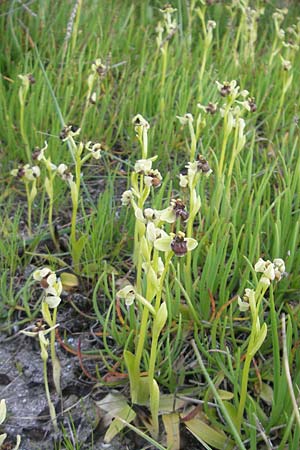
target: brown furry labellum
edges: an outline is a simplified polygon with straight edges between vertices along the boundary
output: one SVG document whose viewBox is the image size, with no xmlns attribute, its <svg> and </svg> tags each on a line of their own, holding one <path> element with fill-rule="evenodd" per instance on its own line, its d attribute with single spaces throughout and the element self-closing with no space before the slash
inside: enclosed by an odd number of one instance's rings
<svg viewBox="0 0 300 450">
<path fill-rule="evenodd" d="M 175 255 L 180 257 L 185 255 L 186 254 L 188 250 L 187 246 L 187 242 L 184 239 L 184 237 L 176 235 L 172 241 L 171 242 L 171 248 L 175 254 Z"/>
</svg>

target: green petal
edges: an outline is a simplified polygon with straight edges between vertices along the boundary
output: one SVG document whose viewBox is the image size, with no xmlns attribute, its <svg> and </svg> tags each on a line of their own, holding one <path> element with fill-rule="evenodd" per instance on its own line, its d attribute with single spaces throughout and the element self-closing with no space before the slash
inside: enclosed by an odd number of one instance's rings
<svg viewBox="0 0 300 450">
<path fill-rule="evenodd" d="M 198 243 L 195 239 L 191 238 L 186 238 L 187 246 L 188 251 L 191 251 L 197 247 Z"/>
<path fill-rule="evenodd" d="M 166 238 L 161 238 L 157 239 L 154 243 L 154 247 L 158 250 L 160 251 L 167 252 L 171 251 L 171 247 L 170 246 L 172 241 L 172 237 L 164 237 Z"/>
<path fill-rule="evenodd" d="M 61 298 L 57 296 L 50 296 L 45 298 L 45 302 L 48 304 L 49 308 L 55 308 L 60 304 L 61 300 Z"/>
</svg>

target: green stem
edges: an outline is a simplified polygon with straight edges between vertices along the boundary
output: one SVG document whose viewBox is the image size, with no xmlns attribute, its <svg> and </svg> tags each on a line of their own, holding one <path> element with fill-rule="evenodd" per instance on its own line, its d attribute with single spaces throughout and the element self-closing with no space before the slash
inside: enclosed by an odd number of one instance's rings
<svg viewBox="0 0 300 450">
<path fill-rule="evenodd" d="M 238 410 L 237 424 L 237 428 L 239 432 L 240 431 L 243 418 L 243 415 L 246 401 L 247 393 L 247 389 L 248 383 L 249 373 L 252 357 L 252 356 L 249 351 L 250 343 L 249 344 L 249 345 L 243 369 L 240 398 Z M 251 339 L 250 337 L 250 341 L 251 343 Z"/>
<path fill-rule="evenodd" d="M 206 43 L 205 42 L 204 52 L 203 54 L 201 67 L 199 75 L 199 90 L 198 101 L 201 101 L 202 99 L 203 87 L 202 85 L 203 77 L 206 65 L 208 51 L 208 47 Z"/>
<path fill-rule="evenodd" d="M 134 369 L 135 375 L 137 379 L 139 377 L 140 369 L 140 365 L 142 357 L 147 330 L 147 326 L 148 322 L 149 312 L 148 308 L 144 307 L 143 306 L 143 310 L 140 329 L 138 343 L 136 351 Z"/>
<path fill-rule="evenodd" d="M 196 148 L 197 144 L 196 137 L 194 129 L 193 124 L 190 120 L 188 123 L 190 134 L 191 141 L 190 154 L 190 162 L 193 162 L 195 159 Z"/>
<path fill-rule="evenodd" d="M 76 231 L 77 215 L 79 199 L 80 185 L 81 163 L 80 156 L 76 152 L 75 173 L 75 179 L 77 195 L 77 201 L 73 203 L 72 207 L 71 228 L 71 234 L 70 238 L 71 242 L 71 249 L 73 248 L 76 243 Z"/>
<path fill-rule="evenodd" d="M 148 373 L 149 386 L 150 396 L 150 409 L 151 407 L 152 401 L 154 393 L 153 390 L 153 384 L 155 367 L 157 351 L 159 334 L 155 333 L 156 334 L 152 333 L 152 341 L 151 346 L 150 357 Z M 151 410 L 152 420 L 155 435 L 158 436 L 159 428 L 158 415 L 152 411 Z"/>
<path fill-rule="evenodd" d="M 60 249 L 58 240 L 57 240 L 55 232 L 55 229 L 53 225 L 53 198 L 50 198 L 48 215 L 48 219 L 50 234 L 53 242 L 57 251 L 58 250 Z"/>
<path fill-rule="evenodd" d="M 29 186 L 28 182 L 25 182 L 25 187 L 27 199 L 28 209 L 28 215 L 27 213 L 28 221 L 28 233 L 31 237 L 32 233 L 32 223 L 31 219 L 32 213 L 32 203 L 30 197 L 30 193 Z"/>
<path fill-rule="evenodd" d="M 29 144 L 25 130 L 24 117 L 24 112 L 25 108 L 24 107 L 26 99 L 26 98 L 25 94 L 22 103 L 21 101 L 20 108 L 20 131 L 22 138 L 23 141 L 25 145 L 26 154 L 28 162 L 31 163 L 32 161 Z"/>
<path fill-rule="evenodd" d="M 48 381 L 47 366 L 47 359 L 43 357 L 43 371 L 44 379 L 45 391 L 48 404 L 49 408 L 50 415 L 54 429 L 57 434 L 58 431 L 57 419 L 56 415 L 55 408 L 51 400 L 50 394 Z M 40 343 L 41 349 L 42 351 L 42 345 L 44 345 Z"/>
<path fill-rule="evenodd" d="M 50 332 L 50 348 L 51 356 L 53 371 L 53 378 L 56 390 L 59 395 L 61 393 L 60 382 L 60 364 L 56 354 L 55 347 L 55 329 Z M 57 317 L 57 307 L 53 309 L 52 321 L 52 325 L 50 326 L 54 326 L 56 325 Z"/>
<path fill-rule="evenodd" d="M 161 86 L 160 111 L 162 116 L 164 115 L 165 105 L 165 91 L 164 93 L 165 85 L 166 73 L 167 69 L 168 49 L 168 42 L 166 42 L 163 49 L 162 54 L 162 67 Z"/>
<path fill-rule="evenodd" d="M 224 119 L 224 126 L 225 130 L 223 139 L 222 144 L 220 160 L 218 168 L 218 174 L 219 180 L 222 176 L 224 165 L 226 148 L 229 135 L 226 129 L 225 116 Z M 227 123 L 227 120 L 226 121 Z"/>
</svg>

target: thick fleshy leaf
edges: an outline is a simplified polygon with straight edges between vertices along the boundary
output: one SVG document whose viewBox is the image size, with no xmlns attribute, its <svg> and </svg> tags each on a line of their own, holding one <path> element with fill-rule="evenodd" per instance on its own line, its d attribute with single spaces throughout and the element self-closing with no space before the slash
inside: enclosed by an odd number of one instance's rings
<svg viewBox="0 0 300 450">
<path fill-rule="evenodd" d="M 61 367 L 59 359 L 58 360 L 57 356 L 52 360 L 53 374 L 53 380 L 55 387 L 56 391 L 60 396 L 61 392 L 61 385 L 60 381 L 61 375 Z"/>
<path fill-rule="evenodd" d="M 97 406 L 107 413 L 106 415 L 106 419 L 112 420 L 111 424 L 106 433 L 104 440 L 109 443 L 126 425 L 121 420 L 114 418 L 118 417 L 129 422 L 130 422 L 134 419 L 136 415 L 134 411 L 130 408 L 125 397 L 121 394 L 116 392 L 117 393 L 110 393 L 101 400 L 96 402 Z"/>
<path fill-rule="evenodd" d="M 173 394 L 164 394 L 160 396 L 160 401 L 159 412 L 162 414 L 166 414 L 171 413 L 175 410 L 176 411 L 182 408 L 188 403 L 187 400 L 183 400 L 175 397 Z"/>
<path fill-rule="evenodd" d="M 131 409 L 129 405 L 126 405 L 122 410 L 118 411 L 117 418 L 115 418 L 109 427 L 104 437 L 104 441 L 107 443 L 111 442 L 112 439 L 118 434 L 126 427 L 126 423 L 125 423 L 119 419 L 121 419 L 125 420 L 128 423 L 132 422 L 135 418 L 136 414 L 132 408 Z"/>
<path fill-rule="evenodd" d="M 270 385 L 266 384 L 267 383 L 262 383 L 261 388 L 260 394 L 260 398 L 269 405 L 272 405 L 274 400 L 274 395 L 273 390 Z"/>
<path fill-rule="evenodd" d="M 167 445 L 168 449 L 175 450 L 180 450 L 180 433 L 179 424 L 180 426 L 179 414 L 175 413 L 171 413 L 173 414 L 164 414 L 162 417 L 163 422 L 166 433 L 167 441 Z"/>
<path fill-rule="evenodd" d="M 60 274 L 60 277 L 63 288 L 66 291 L 70 291 L 78 287 L 79 285 L 79 281 L 78 277 L 74 274 L 68 272 L 64 272 Z"/>
<path fill-rule="evenodd" d="M 160 391 L 157 383 L 155 379 L 153 379 L 151 384 L 150 387 L 150 409 L 152 418 L 154 437 L 157 438 L 158 436 L 159 430 L 158 417 L 159 409 L 159 405 Z"/>
<path fill-rule="evenodd" d="M 216 429 L 212 426 L 208 424 L 200 411 L 197 415 L 190 420 L 184 421 L 187 428 L 201 443 L 205 443 L 219 450 L 231 450 L 234 448 L 234 444 L 230 438 L 226 436 L 224 432 Z"/>
<path fill-rule="evenodd" d="M 229 400 L 233 399 L 234 395 L 233 393 L 222 389 L 217 389 L 217 391 L 219 395 L 219 397 L 223 400 Z"/>
<path fill-rule="evenodd" d="M 124 358 L 128 373 L 129 377 L 131 394 L 131 398 L 133 403 L 137 403 L 137 401 L 139 393 L 139 387 L 140 381 L 139 377 L 136 376 L 135 369 L 135 356 L 130 351 L 126 350 L 124 352 Z"/>
<path fill-rule="evenodd" d="M 227 412 L 233 423 L 236 427 L 238 430 L 238 412 L 234 405 L 228 401 L 224 400 L 223 399 L 223 404 L 226 409 Z"/>
</svg>

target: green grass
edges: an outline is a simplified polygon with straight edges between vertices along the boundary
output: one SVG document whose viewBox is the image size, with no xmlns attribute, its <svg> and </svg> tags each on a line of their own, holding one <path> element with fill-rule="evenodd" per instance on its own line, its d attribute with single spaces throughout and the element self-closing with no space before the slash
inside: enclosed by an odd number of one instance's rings
<svg viewBox="0 0 300 450">
<path fill-rule="evenodd" d="M 40 313 L 31 297 L 36 289 L 28 270 L 29 264 L 38 267 L 49 264 L 54 270 L 73 269 L 68 247 L 72 205 L 69 186 L 56 177 L 54 187 L 54 223 L 66 244 L 60 252 L 51 246 L 47 219 L 49 203 L 44 186 L 45 168 L 38 180 L 32 215 L 32 236 L 27 233 L 27 205 L 24 184 L 9 174 L 11 170 L 27 162 L 31 150 L 48 142 L 47 154 L 55 164 L 66 163 L 74 173 L 74 162 L 69 146 L 58 138 L 63 123 L 81 126 L 80 140 L 100 142 L 104 150 L 101 160 L 90 159 L 83 169 L 77 221 L 77 235 L 85 237 L 85 245 L 80 258 L 79 289 L 89 299 L 86 313 L 99 322 L 103 333 L 103 348 L 93 350 L 97 355 L 100 351 L 108 373 L 117 361 L 120 373 L 127 373 L 122 350 L 134 351 L 142 315 L 141 308 L 127 310 L 122 299 L 118 310 L 116 294 L 124 277 L 134 283 L 135 272 L 133 258 L 135 217 L 132 209 L 121 207 L 121 193 L 130 186 L 130 174 L 140 153 L 131 120 L 138 112 L 149 121 L 149 156 L 159 156 L 154 164 L 165 178 L 161 187 L 152 191 L 147 207 L 162 209 L 168 206 L 170 198 L 182 196 L 179 186 L 179 176 L 189 159 L 190 132 L 175 118 L 189 112 L 196 119 L 200 111 L 196 103 L 223 102 L 215 82 L 235 80 L 255 98 L 258 111 L 244 113 L 246 145 L 233 160 L 233 133 L 226 144 L 224 166 L 219 166 L 224 135 L 223 119 L 218 111 L 215 115 L 201 113 L 206 122 L 197 141 L 197 152 L 204 155 L 213 171 L 209 178 L 202 178 L 197 188 L 202 203 L 193 228 L 193 237 L 199 242 L 191 257 L 192 290 L 185 272 L 185 260 L 174 258 L 163 287 L 162 299 L 168 307 L 168 319 L 157 348 L 155 373 L 161 392 L 188 395 L 206 402 L 215 400 L 220 408 L 219 412 L 205 404 L 204 409 L 208 422 L 223 430 L 241 448 L 265 448 L 267 438 L 278 449 L 298 449 L 300 427 L 297 421 L 284 367 L 281 315 L 286 317 L 286 346 L 295 398 L 299 397 L 300 370 L 299 343 L 300 253 L 299 249 L 300 173 L 299 130 L 299 51 L 281 47 L 270 63 L 272 47 L 276 37 L 272 14 L 283 2 L 248 2 L 253 8 L 266 7 L 258 22 L 258 36 L 254 46 L 254 60 L 250 56 L 243 10 L 228 1 L 204 7 L 201 2 L 173 1 L 179 28 L 168 42 L 165 79 L 162 55 L 156 44 L 156 25 L 162 18 L 159 1 L 81 1 L 69 40 L 65 38 L 73 3 L 48 1 L 30 3 L 27 9 L 14 0 L 3 5 L 0 14 L 2 52 L 0 57 L 1 187 L 0 263 L 1 329 L 7 333 L 17 321 L 20 326 L 34 320 Z M 238 408 L 244 362 L 251 330 L 250 315 L 240 313 L 235 296 L 256 285 L 257 275 L 252 268 L 260 256 L 265 259 L 284 258 L 288 275 L 265 296 L 259 318 L 267 324 L 267 336 L 250 369 L 245 413 L 238 439 L 226 416 Z M 204 51 L 204 34 L 196 7 L 217 24 L 209 47 L 201 87 L 199 77 Z M 96 105 L 87 102 L 88 84 L 92 64 L 99 57 L 109 69 L 102 79 L 97 74 L 92 88 L 97 94 Z M 26 94 L 23 120 L 19 99 L 20 76 L 30 73 L 36 78 Z M 297 1 L 287 2 L 288 12 L 281 26 L 285 30 L 295 22 L 300 9 Z M 147 334 L 141 362 L 141 372 L 148 372 L 152 337 Z M 231 400 L 223 401 L 216 390 L 220 388 L 234 393 Z M 279 55 L 292 61 L 292 69 L 284 73 Z M 263 401 L 265 385 L 272 389 L 272 402 Z M 283 95 L 285 80 L 292 75 L 291 83 Z M 182 361 L 182 352 L 187 352 L 187 362 Z M 192 338 L 199 351 L 193 353 Z"/>
</svg>

